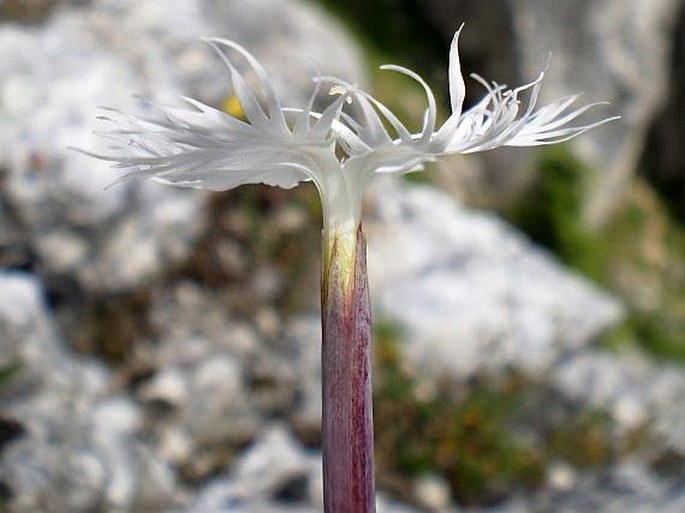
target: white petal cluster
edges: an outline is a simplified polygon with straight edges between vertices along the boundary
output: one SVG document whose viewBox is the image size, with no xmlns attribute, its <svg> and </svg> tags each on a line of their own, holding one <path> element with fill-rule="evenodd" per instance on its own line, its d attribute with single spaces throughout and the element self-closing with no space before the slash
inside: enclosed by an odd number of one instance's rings
<svg viewBox="0 0 685 513">
<path fill-rule="evenodd" d="M 334 142 L 330 135 L 332 122 L 339 117 L 344 98 L 338 98 L 314 119 L 310 113 L 318 88 L 313 91 L 308 110 L 301 110 L 297 116 L 290 115 L 281 105 L 265 71 L 250 53 L 234 42 L 208 38 L 208 43 L 215 49 L 229 69 L 234 91 L 246 119 L 241 119 L 190 98 L 182 98 L 189 108 L 162 107 L 147 101 L 153 115 L 148 118 L 130 116 L 113 109 L 104 109 L 107 113 L 99 118 L 115 127 L 98 133 L 114 142 L 110 147 L 114 154 L 94 156 L 115 162 L 114 167 L 128 171 L 116 183 L 133 179 L 150 177 L 170 185 L 218 190 L 227 190 L 243 184 L 258 183 L 290 188 L 305 180 L 317 180 L 319 173 L 314 164 L 319 156 L 332 154 Z M 236 57 L 242 57 L 257 80 L 252 90 L 225 51 L 234 51 Z"/>
<path fill-rule="evenodd" d="M 424 89 L 428 104 L 421 133 L 411 135 L 404 125 L 380 102 L 367 93 L 334 78 L 327 78 L 352 94 L 362 107 L 363 115 L 361 122 L 343 118 L 347 126 L 352 129 L 358 140 L 348 142 L 350 146 L 361 147 L 367 152 L 381 152 L 385 154 L 383 161 L 374 171 L 403 171 L 416 168 L 414 160 L 425 162 L 445 154 L 482 152 L 504 146 L 538 146 L 566 141 L 586 131 L 619 118 L 611 116 L 589 124 L 573 125 L 576 119 L 592 108 L 607 103 L 597 102 L 578 108 L 572 106 L 581 95 L 566 96 L 537 109 L 537 102 L 545 73 L 543 72 L 532 82 L 514 89 L 495 83 L 489 83 L 476 74 L 471 76 L 485 87 L 486 95 L 468 110 L 463 111 L 463 103 L 466 95 L 465 82 L 461 71 L 458 46 L 461 27 L 455 35 L 451 44 L 449 67 L 449 84 L 452 113 L 440 128 L 436 128 L 436 101 L 431 89 L 422 78 L 410 70 L 399 66 L 383 66 L 382 69 L 400 72 L 416 80 Z M 385 128 L 389 124 L 394 130 L 397 136 L 392 139 Z M 527 93 L 528 99 L 524 106 L 521 97 Z M 394 153 L 385 147 L 391 143 L 395 148 Z"/>
<path fill-rule="evenodd" d="M 316 77 L 310 101 L 305 108 L 284 107 L 277 98 L 266 72 L 253 56 L 237 43 L 219 39 L 207 39 L 229 69 L 233 89 L 245 116 L 241 119 L 192 99 L 183 98 L 189 108 L 165 108 L 149 104 L 155 115 L 149 118 L 133 117 L 108 108 L 103 119 L 114 124 L 114 128 L 99 133 L 113 141 L 113 154 L 99 157 L 113 161 L 115 167 L 128 171 L 118 181 L 148 177 L 171 185 L 219 190 L 227 190 L 246 183 L 261 183 L 288 188 L 302 181 L 313 180 L 322 196 L 325 225 L 357 224 L 363 189 L 370 178 L 377 172 L 401 173 L 421 168 L 424 163 L 449 153 L 473 153 L 505 146 L 536 146 L 564 141 L 616 118 L 608 118 L 589 124 L 573 125 L 576 119 L 599 103 L 574 108 L 578 95 L 565 97 L 538 108 L 537 101 L 544 74 L 529 84 L 513 89 L 475 77 L 485 87 L 486 95 L 476 104 L 464 112 L 465 85 L 458 52 L 459 29 L 452 40 L 449 67 L 451 114 L 441 127 L 436 127 L 437 107 L 435 98 L 428 84 L 413 71 L 397 66 L 383 66 L 387 70 L 402 73 L 417 81 L 425 91 L 428 104 L 420 132 L 413 133 L 385 105 L 365 91 L 336 77 Z M 314 100 L 322 87 L 328 87 L 334 97 L 322 112 L 313 110 Z M 250 85 L 239 69 L 238 61 L 257 79 Z"/>
</svg>

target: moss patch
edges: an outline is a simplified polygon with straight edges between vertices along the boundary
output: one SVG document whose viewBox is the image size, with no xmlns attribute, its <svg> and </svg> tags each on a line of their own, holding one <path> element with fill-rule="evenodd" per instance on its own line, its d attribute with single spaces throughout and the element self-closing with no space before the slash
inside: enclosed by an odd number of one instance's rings
<svg viewBox="0 0 685 513">
<path fill-rule="evenodd" d="M 491 388 L 484 382 L 472 387 L 464 398 L 457 400 L 447 384 L 427 397 L 423 397 L 415 381 L 402 368 L 393 342 L 382 334 L 377 337 L 377 365 L 375 382 L 376 454 L 380 485 L 410 501 L 411 479 L 425 473 L 438 472 L 448 481 L 457 499 L 461 502 L 469 504 L 490 502 L 502 499 L 512 489 L 538 484 L 542 477 L 543 465 L 537 453 L 520 445 L 509 435 L 504 418 L 510 415 L 515 407 L 515 386 L 510 383 L 498 389 Z"/>
<path fill-rule="evenodd" d="M 615 439 L 609 416 L 600 411 L 579 408 L 542 384 L 515 373 L 493 380 L 491 376 L 484 376 L 461 385 L 446 379 L 428 386 L 403 365 L 399 349 L 400 333 L 391 325 L 380 324 L 376 336 L 375 413 L 376 431 L 376 452 L 379 486 L 411 502 L 412 480 L 426 473 L 439 473 L 449 484 L 456 500 L 463 504 L 491 504 L 499 502 L 515 493 L 529 491 L 545 484 L 547 462 L 562 460 L 577 468 L 600 468 L 614 461 L 621 453 L 623 441 Z"/>
</svg>

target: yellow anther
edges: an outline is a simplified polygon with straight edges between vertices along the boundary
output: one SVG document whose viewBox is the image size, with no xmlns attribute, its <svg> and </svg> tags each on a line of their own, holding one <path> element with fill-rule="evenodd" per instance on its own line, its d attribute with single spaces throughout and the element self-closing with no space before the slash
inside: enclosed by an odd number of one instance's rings
<svg viewBox="0 0 685 513">
<path fill-rule="evenodd" d="M 228 95 L 224 100 L 221 106 L 223 111 L 229 114 L 234 117 L 241 119 L 245 119 L 245 115 L 239 100 L 236 95 Z"/>
</svg>

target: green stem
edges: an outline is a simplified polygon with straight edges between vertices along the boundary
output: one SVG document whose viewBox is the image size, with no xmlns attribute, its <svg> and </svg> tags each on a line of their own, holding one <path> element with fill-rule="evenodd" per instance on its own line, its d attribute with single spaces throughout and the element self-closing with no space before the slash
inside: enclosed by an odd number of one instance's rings
<svg viewBox="0 0 685 513">
<path fill-rule="evenodd" d="M 371 363 L 372 323 L 367 280 L 365 239 L 360 225 L 355 234 L 334 234 L 329 248 L 325 250 L 322 278 L 322 392 L 323 408 L 322 431 L 324 486 L 324 513 L 375 513 Z"/>
</svg>

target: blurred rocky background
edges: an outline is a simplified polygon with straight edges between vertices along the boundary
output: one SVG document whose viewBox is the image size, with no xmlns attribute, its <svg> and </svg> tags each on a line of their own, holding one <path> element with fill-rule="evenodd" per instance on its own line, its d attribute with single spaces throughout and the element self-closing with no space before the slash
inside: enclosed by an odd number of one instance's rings
<svg viewBox="0 0 685 513">
<path fill-rule="evenodd" d="M 69 145 L 101 151 L 104 144 L 92 134 L 99 104 L 141 114 L 146 106 L 135 94 L 170 103 L 180 94 L 230 109 L 231 91 L 225 70 L 199 38 L 219 35 L 245 44 L 266 66 L 283 96 L 296 105 L 305 99 L 318 70 L 365 85 L 418 127 L 424 108 L 422 93 L 402 77 L 376 71 L 376 64 L 391 62 L 412 67 L 429 80 L 447 108 L 447 49 L 454 30 L 465 21 L 461 47 L 464 70 L 513 85 L 532 80 L 552 56 L 542 100 L 582 90 L 584 102 L 608 100 L 605 113 L 623 118 L 564 146 L 448 159 L 423 174 L 375 182 L 368 195 L 365 216 L 377 332 L 375 382 L 379 513 L 444 512 L 685 512 L 685 201 L 685 102 L 685 2 L 628 0 L 177 0 L 0 0 L 0 511 L 19 513 L 243 513 L 320 511 L 318 258 L 320 211 L 315 191 L 306 185 L 291 192 L 252 186 L 217 195 L 136 182 L 103 190 L 116 177 L 106 164 L 66 149 Z M 467 80 L 469 103 L 483 94 L 476 81 Z"/>
</svg>

